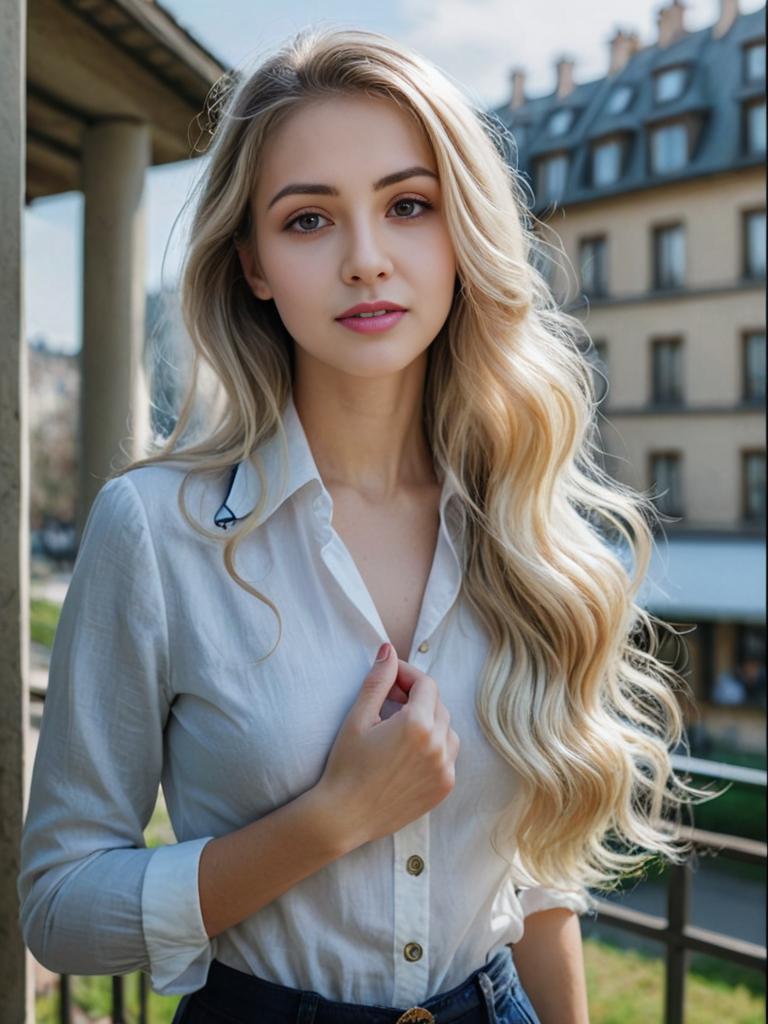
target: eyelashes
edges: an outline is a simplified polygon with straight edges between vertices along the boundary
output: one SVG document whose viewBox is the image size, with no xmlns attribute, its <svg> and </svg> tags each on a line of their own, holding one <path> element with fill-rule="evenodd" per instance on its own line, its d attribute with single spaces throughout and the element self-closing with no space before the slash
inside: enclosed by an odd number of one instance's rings
<svg viewBox="0 0 768 1024">
<path fill-rule="evenodd" d="M 422 207 L 422 212 L 415 216 L 399 217 L 393 218 L 407 221 L 419 219 L 426 212 L 434 208 L 432 203 L 427 200 L 414 197 L 401 197 L 394 201 L 390 209 L 404 203 L 408 203 L 415 204 Z M 306 211 L 295 216 L 287 223 L 282 230 L 291 233 L 301 235 L 311 235 L 316 233 L 321 229 L 318 227 L 307 230 L 294 230 L 293 225 L 302 220 L 309 217 L 317 217 L 322 218 L 325 216 L 316 212 Z"/>
</svg>

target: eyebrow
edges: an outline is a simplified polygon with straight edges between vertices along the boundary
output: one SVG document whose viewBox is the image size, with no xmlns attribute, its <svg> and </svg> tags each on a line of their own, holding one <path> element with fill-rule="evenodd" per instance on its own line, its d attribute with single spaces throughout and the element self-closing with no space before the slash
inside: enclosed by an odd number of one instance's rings
<svg viewBox="0 0 768 1024">
<path fill-rule="evenodd" d="M 280 199 L 291 194 L 318 194 L 338 196 L 340 194 L 338 189 L 330 185 L 315 183 L 297 183 L 287 185 L 272 198 L 267 207 L 267 211 Z M 374 183 L 373 190 L 378 191 L 391 185 L 415 176 L 428 176 L 439 181 L 437 174 L 428 168 L 417 165 L 385 176 Z"/>
</svg>

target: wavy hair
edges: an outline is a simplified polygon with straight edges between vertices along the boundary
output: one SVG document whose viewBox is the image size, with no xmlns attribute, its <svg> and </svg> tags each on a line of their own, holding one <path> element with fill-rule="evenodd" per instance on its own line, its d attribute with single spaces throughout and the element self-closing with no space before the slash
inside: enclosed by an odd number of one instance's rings
<svg viewBox="0 0 768 1024">
<path fill-rule="evenodd" d="M 490 841 L 516 872 L 515 860 L 542 885 L 610 889 L 658 856 L 679 863 L 690 849 L 680 838 L 679 812 L 695 796 L 707 796 L 673 772 L 670 750 L 687 742 L 677 691 L 687 689 L 687 682 L 659 658 L 658 626 L 671 629 L 634 602 L 650 561 L 656 512 L 649 497 L 610 478 L 602 468 L 596 423 L 598 407 L 585 327 L 561 309 L 537 265 L 540 248 L 522 179 L 508 161 L 510 141 L 501 125 L 473 105 L 447 76 L 415 52 L 386 36 L 358 29 L 308 27 L 246 76 L 234 72 L 216 83 L 207 103 L 210 163 L 200 181 L 181 271 L 180 298 L 183 320 L 193 346 L 192 372 L 175 428 L 159 449 L 115 472 L 170 459 L 191 464 L 179 490 L 179 508 L 192 527 L 222 543 L 225 569 L 239 585 L 274 609 L 281 635 L 280 613 L 268 596 L 253 588 L 235 569 L 237 547 L 260 523 L 269 482 L 255 449 L 282 426 L 281 415 L 293 384 L 292 343 L 272 301 L 255 299 L 244 278 L 235 245 L 251 237 L 250 199 L 267 139 L 284 120 L 306 102 L 353 94 L 386 97 L 414 118 L 432 147 L 441 181 L 444 212 L 457 258 L 457 286 L 448 318 L 430 347 L 424 391 L 424 427 L 439 477 L 449 474 L 466 514 L 462 594 L 480 617 L 491 643 L 476 695 L 476 715 L 487 739 L 520 776 L 519 793 L 500 817 Z M 262 497 L 252 513 L 224 537 L 195 523 L 187 513 L 183 496 L 191 475 L 218 472 L 250 457 L 261 474 Z M 201 368 L 211 372 L 225 401 L 195 421 Z"/>
</svg>

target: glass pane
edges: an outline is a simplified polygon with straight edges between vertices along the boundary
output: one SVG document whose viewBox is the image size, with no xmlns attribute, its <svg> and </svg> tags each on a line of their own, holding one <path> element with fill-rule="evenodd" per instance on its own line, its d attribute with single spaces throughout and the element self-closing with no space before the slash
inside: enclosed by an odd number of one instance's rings
<svg viewBox="0 0 768 1024">
<path fill-rule="evenodd" d="M 628 86 L 619 86 L 612 91 L 606 108 L 609 113 L 615 114 L 623 112 L 627 107 L 632 94 L 632 89 Z"/>
<path fill-rule="evenodd" d="M 620 163 L 621 147 L 618 141 L 607 142 L 596 147 L 594 152 L 593 175 L 593 183 L 598 186 L 611 184 L 618 180 L 620 172 Z"/>
<path fill-rule="evenodd" d="M 656 76 L 655 83 L 656 88 L 655 95 L 657 101 L 665 101 L 673 99 L 680 95 L 682 92 L 685 80 L 685 70 L 682 68 L 675 68 L 661 73 Z"/>
<path fill-rule="evenodd" d="M 752 104 L 747 107 L 747 151 L 754 154 L 766 152 L 766 104 L 764 103 Z"/>
<path fill-rule="evenodd" d="M 549 118 L 549 130 L 551 134 L 556 135 L 562 134 L 568 130 L 572 122 L 573 112 L 568 109 L 557 111 Z"/>
<path fill-rule="evenodd" d="M 745 52 L 746 62 L 746 74 L 747 80 L 751 81 L 760 80 L 765 78 L 765 47 L 761 42 L 747 47 Z"/>
<path fill-rule="evenodd" d="M 684 167 L 687 160 L 687 137 L 685 125 L 677 124 L 657 129 L 652 136 L 652 160 L 653 170 L 660 173 L 672 171 Z"/>
<path fill-rule="evenodd" d="M 558 156 L 545 161 L 542 167 L 542 181 L 544 194 L 542 198 L 546 198 L 555 199 L 562 195 L 565 185 L 567 165 L 567 158 L 563 156 Z"/>
<path fill-rule="evenodd" d="M 659 230 L 657 250 L 659 262 L 657 276 L 657 287 L 673 287 L 680 286 L 684 283 L 685 275 L 685 257 L 684 234 L 681 225 Z"/>
<path fill-rule="evenodd" d="M 764 399 L 766 395 L 766 336 L 764 332 L 756 332 L 746 337 L 745 366 L 745 381 L 744 394 L 746 398 L 755 399 Z"/>
<path fill-rule="evenodd" d="M 748 272 L 755 276 L 764 275 L 766 270 L 766 215 L 764 211 L 750 213 L 747 218 L 747 248 Z"/>
<path fill-rule="evenodd" d="M 764 518 L 766 507 L 765 498 L 766 478 L 764 454 L 759 453 L 751 453 L 745 457 L 747 517 L 752 518 Z"/>
</svg>

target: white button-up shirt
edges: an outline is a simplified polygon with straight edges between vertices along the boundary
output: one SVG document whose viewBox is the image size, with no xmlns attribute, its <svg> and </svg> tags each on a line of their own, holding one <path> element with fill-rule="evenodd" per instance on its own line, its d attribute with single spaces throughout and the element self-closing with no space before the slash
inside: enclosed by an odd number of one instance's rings
<svg viewBox="0 0 768 1024">
<path fill-rule="evenodd" d="M 492 826 L 517 789 L 517 775 L 487 741 L 475 717 L 473 700 L 489 641 L 460 591 L 463 513 L 446 481 L 440 501 L 439 535 L 408 661 L 434 678 L 461 741 L 453 790 L 438 806 L 394 833 L 369 842 L 319 869 L 246 919 L 209 940 L 203 925 L 198 888 L 199 854 L 210 839 L 241 828 L 300 795 L 319 781 L 330 749 L 387 632 L 354 561 L 332 524 L 332 499 L 318 472 L 292 397 L 284 413 L 289 459 L 287 479 L 280 478 L 280 433 L 260 449 L 270 482 L 263 524 L 240 546 L 235 566 L 244 578 L 275 602 L 283 619 L 283 639 L 268 660 L 254 663 L 274 645 L 278 623 L 271 609 L 233 582 L 223 566 L 220 544 L 196 534 L 178 511 L 177 490 L 186 468 L 180 461 L 135 468 L 103 485 L 92 505 L 57 629 L 23 835 L 18 886 L 24 940 L 40 963 L 62 974 L 111 974 L 145 970 L 158 994 L 186 993 L 204 986 L 211 959 L 279 984 L 316 991 L 330 999 L 408 1007 L 453 988 L 503 946 L 521 939 L 525 914 L 561 905 L 582 913 L 594 905 L 586 890 L 513 887 L 508 865 L 489 845 Z M 188 507 L 210 530 L 230 528 L 256 506 L 261 488 L 255 463 L 249 458 L 227 473 L 193 479 L 187 493 Z M 147 849 L 144 834 L 161 784 L 177 843 Z M 400 707 L 387 701 L 383 718 Z"/>
</svg>

